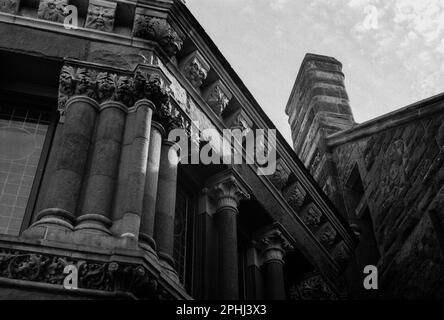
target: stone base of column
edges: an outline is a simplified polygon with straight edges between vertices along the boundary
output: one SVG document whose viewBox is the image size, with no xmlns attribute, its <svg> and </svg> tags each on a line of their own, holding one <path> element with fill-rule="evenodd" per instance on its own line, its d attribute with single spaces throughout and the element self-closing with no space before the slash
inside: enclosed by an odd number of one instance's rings
<svg viewBox="0 0 444 320">
<path fill-rule="evenodd" d="M 48 234 L 50 230 L 56 233 L 68 233 L 74 231 L 74 226 L 75 218 L 73 214 L 65 210 L 56 208 L 48 208 L 38 213 L 36 217 L 36 222 L 33 223 L 28 229 L 23 232 L 22 237 L 30 239 L 44 239 Z"/>
<path fill-rule="evenodd" d="M 153 255 L 157 260 L 158 258 L 158 257 L 156 253 L 156 244 L 153 238 L 144 233 L 140 233 L 139 236 L 139 245 L 143 250 L 151 255 Z"/>
<path fill-rule="evenodd" d="M 109 228 L 112 224 L 111 220 L 101 215 L 95 214 L 88 214 L 80 216 L 77 220 L 77 226 L 75 227 L 75 231 L 86 232 L 91 233 L 108 235 L 112 235 L 111 230 L 110 232 Z"/>
<path fill-rule="evenodd" d="M 176 283 L 180 284 L 180 281 L 177 273 L 174 267 L 175 263 L 173 258 L 170 255 L 160 252 L 159 251 L 158 255 L 160 263 L 165 274 Z"/>
</svg>

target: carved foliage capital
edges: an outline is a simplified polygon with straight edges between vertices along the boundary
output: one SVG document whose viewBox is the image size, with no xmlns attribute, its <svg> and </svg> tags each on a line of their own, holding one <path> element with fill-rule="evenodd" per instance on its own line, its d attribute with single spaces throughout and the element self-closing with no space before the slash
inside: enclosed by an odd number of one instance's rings
<svg viewBox="0 0 444 320">
<path fill-rule="evenodd" d="M 216 204 L 218 211 L 222 209 L 227 207 L 237 209 L 241 200 L 249 199 L 249 195 L 240 185 L 236 179 L 232 176 L 228 176 L 223 179 L 216 182 L 206 189 L 206 191 L 209 196 Z"/>
<path fill-rule="evenodd" d="M 169 100 L 169 93 L 163 82 L 155 75 L 149 73 L 137 71 L 135 75 L 127 74 L 121 74 L 82 67 L 77 67 L 66 65 L 62 69 L 59 82 L 59 110 L 64 110 L 66 102 L 69 98 L 75 95 L 80 95 L 87 96 L 98 101 L 100 103 L 111 101 L 121 102 L 130 108 L 137 100 L 143 99 L 147 99 L 153 102 L 158 108 L 168 104 Z"/>
<path fill-rule="evenodd" d="M 255 243 L 258 249 L 260 249 L 264 256 L 264 261 L 265 263 L 273 261 L 278 261 L 283 262 L 283 259 L 285 252 L 293 250 L 293 247 L 280 230 L 274 229 L 267 233 L 257 241 Z"/>
</svg>

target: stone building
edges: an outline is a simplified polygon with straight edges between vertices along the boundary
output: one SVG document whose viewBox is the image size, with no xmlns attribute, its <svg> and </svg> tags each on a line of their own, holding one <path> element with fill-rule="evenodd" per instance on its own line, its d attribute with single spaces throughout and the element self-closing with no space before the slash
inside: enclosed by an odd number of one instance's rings
<svg viewBox="0 0 444 320">
<path fill-rule="evenodd" d="M 394 123 L 389 119 L 383 130 L 395 130 L 394 135 L 382 130 L 367 144 L 368 126 L 355 127 L 343 88 L 338 64 L 330 63 L 322 75 L 339 84 L 334 90 L 344 101 L 326 126 L 307 134 L 309 126 L 323 110 L 321 106 L 315 111 L 303 110 L 311 116 L 296 128 L 304 128 L 304 135 L 295 140 L 296 151 L 305 163 L 314 161 L 312 173 L 325 189 L 325 193 L 279 132 L 274 146 L 271 131 L 275 128 L 212 41 L 181 1 L 165 0 L 0 0 L 0 298 L 55 299 L 340 299 L 348 296 L 346 266 L 359 242 L 343 211 L 354 206 L 365 207 L 358 194 L 375 187 L 366 181 L 366 172 L 346 157 L 363 149 L 379 174 L 381 146 L 391 146 L 394 164 L 411 162 L 409 142 L 425 139 L 439 130 L 436 121 L 413 122 L 424 130 L 417 134 L 407 121 L 422 110 L 416 106 L 400 113 L 406 131 L 386 128 Z M 414 169 L 408 166 L 396 166 L 407 170 L 387 182 L 384 193 L 396 190 L 385 217 L 394 223 L 403 211 L 393 204 L 401 197 L 411 199 L 416 205 L 430 199 L 441 182 L 436 170 L 440 145 L 414 143 L 428 155 L 427 164 Z M 435 254 L 436 240 L 428 231 L 439 225 L 439 211 L 426 216 L 422 207 L 400 222 L 418 241 L 387 237 L 386 220 L 374 226 L 381 256 L 409 263 L 395 244 L 423 245 L 417 255 Z M 218 162 L 227 150 L 215 147 L 224 140 L 223 129 L 236 129 L 243 134 L 230 139 L 228 154 L 240 152 L 241 164 Z M 305 84 L 295 91 L 306 101 L 332 88 L 316 86 L 316 79 L 304 78 Z M 190 150 L 211 150 L 212 163 L 185 161 Z M 401 185 L 409 176 L 424 179 L 427 168 L 431 190 L 414 185 L 404 190 Z M 348 203 L 339 186 L 343 179 L 357 189 Z M 266 129 L 265 139 L 249 151 L 248 136 L 258 140 L 257 129 Z M 254 153 L 277 154 L 267 162 L 245 159 Z M 185 132 L 186 148 L 176 145 L 171 133 Z M 302 114 L 292 115 L 298 104 L 293 97 L 289 105 L 293 121 L 302 120 Z M 436 257 L 428 265 L 430 278 L 438 277 Z M 366 202 L 371 215 L 375 209 L 370 201 L 384 195 L 373 191 Z M 331 130 L 353 127 L 352 131 L 327 138 Z M 438 111 L 438 98 L 428 102 L 430 113 Z M 396 271 L 397 262 L 387 266 L 387 276 Z M 264 175 L 265 166 L 276 166 L 276 171 Z M 194 133 L 213 132 L 210 138 Z M 412 229 L 412 220 L 424 227 Z M 413 209 L 413 205 L 405 202 L 403 208 Z M 427 160 L 417 153 L 418 162 Z M 406 142 L 389 144 L 402 138 Z"/>
<path fill-rule="evenodd" d="M 349 293 L 356 297 L 402 298 L 444 298 L 444 292 L 444 139 L 444 94 L 438 95 L 358 125 L 354 120 L 345 89 L 341 63 L 330 57 L 307 54 L 301 67 L 286 109 L 293 135 L 294 149 L 301 160 L 338 209 L 348 221 L 359 236 L 360 240 L 348 269 Z M 366 265 L 378 265 L 380 290 L 371 295 L 363 290 L 359 278 Z"/>
</svg>

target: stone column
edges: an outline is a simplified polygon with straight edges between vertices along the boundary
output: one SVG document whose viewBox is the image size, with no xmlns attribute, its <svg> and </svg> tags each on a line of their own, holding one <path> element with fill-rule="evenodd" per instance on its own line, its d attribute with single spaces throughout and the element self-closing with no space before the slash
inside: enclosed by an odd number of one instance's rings
<svg viewBox="0 0 444 320">
<path fill-rule="evenodd" d="M 161 263 L 173 278 L 177 277 L 174 267 L 173 251 L 174 239 L 174 225 L 176 198 L 177 182 L 177 173 L 179 160 L 179 150 L 177 144 L 167 140 L 163 140 L 161 151 L 161 160 L 158 181 L 155 222 L 154 227 L 154 239 L 156 243 L 158 255 Z"/>
<path fill-rule="evenodd" d="M 119 236 L 138 239 L 142 212 L 146 175 L 152 114 L 156 107 L 151 100 L 143 99 L 136 102 L 130 110 L 131 113 L 135 113 L 133 120 L 128 123 L 133 123 L 134 128 L 127 128 L 127 130 L 132 130 L 132 142 L 129 149 L 128 158 L 123 165 L 127 166 L 126 171 L 127 175 L 124 188 L 122 188 L 123 196 L 121 202 L 122 213 L 118 220 L 114 221 L 114 227 Z"/>
<path fill-rule="evenodd" d="M 269 300 L 285 300 L 286 296 L 284 274 L 284 253 L 292 248 L 279 230 L 274 229 L 274 230 L 268 232 L 259 242 L 259 247 L 262 253 L 262 257 L 263 261 L 262 270 L 264 277 L 265 291 L 265 298 Z"/>
<path fill-rule="evenodd" d="M 224 300 L 237 300 L 239 296 L 238 261 L 237 222 L 238 208 L 240 200 L 249 197 L 245 188 L 232 170 L 227 170 L 219 174 L 209 182 L 208 194 L 215 204 L 215 212 L 214 217 L 217 230 L 218 254 L 217 252 L 218 262 L 218 298 Z"/>
<path fill-rule="evenodd" d="M 85 173 L 86 165 L 92 137 L 95 125 L 96 114 L 99 109 L 99 105 L 95 100 L 83 95 L 78 95 L 70 98 L 66 103 L 65 108 L 64 124 L 61 145 L 58 151 L 54 173 L 50 179 L 44 202 L 44 209 L 38 213 L 33 224 L 30 229 L 50 225 L 65 229 L 72 230 L 74 224 L 76 211 L 81 190 L 83 177 Z"/>
<path fill-rule="evenodd" d="M 125 105 L 119 102 L 111 101 L 101 103 L 100 113 L 98 121 L 91 164 L 81 214 L 77 219 L 78 224 L 75 229 L 78 230 L 87 230 L 91 232 L 111 235 L 111 231 L 108 229 L 112 224 L 110 217 L 119 164 L 120 153 L 127 109 Z"/>
<path fill-rule="evenodd" d="M 158 182 L 160 166 L 161 154 L 162 140 L 165 135 L 165 131 L 162 125 L 157 122 L 153 121 L 151 129 L 150 142 L 148 154 L 148 161 L 146 173 L 145 189 L 143 203 L 143 210 L 139 238 L 141 247 L 150 252 L 155 252 L 156 248 L 156 244 L 154 240 L 154 227 L 156 208 L 157 198 Z"/>
</svg>

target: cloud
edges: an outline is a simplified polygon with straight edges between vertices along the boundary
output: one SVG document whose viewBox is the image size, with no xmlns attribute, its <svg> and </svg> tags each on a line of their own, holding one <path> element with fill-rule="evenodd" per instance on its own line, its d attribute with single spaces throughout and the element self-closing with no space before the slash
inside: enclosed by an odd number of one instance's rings
<svg viewBox="0 0 444 320">
<path fill-rule="evenodd" d="M 270 5 L 272 9 L 276 11 L 280 11 L 284 9 L 288 3 L 290 1 L 288 0 L 270 0 Z"/>
</svg>

